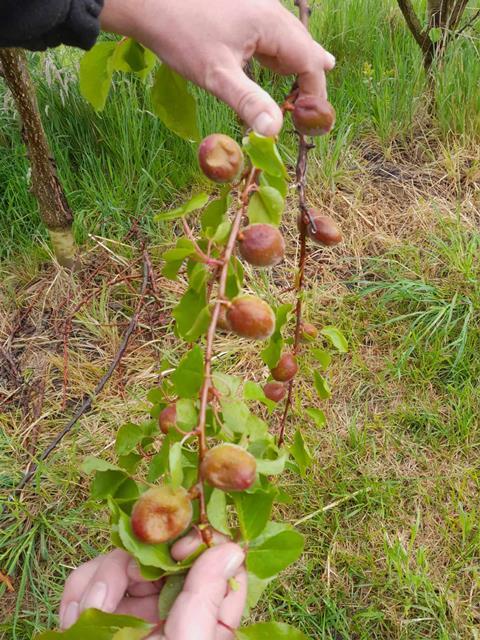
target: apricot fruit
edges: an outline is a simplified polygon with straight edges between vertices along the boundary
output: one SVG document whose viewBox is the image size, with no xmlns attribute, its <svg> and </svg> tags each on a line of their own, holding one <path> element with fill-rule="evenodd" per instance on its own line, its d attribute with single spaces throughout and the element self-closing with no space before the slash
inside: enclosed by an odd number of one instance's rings
<svg viewBox="0 0 480 640">
<path fill-rule="evenodd" d="M 223 443 L 209 450 L 206 454 L 202 462 L 200 471 L 201 477 L 214 487 L 226 491 L 242 491 L 248 489 L 254 484 L 256 477 L 256 461 L 252 454 L 251 454 L 240 446 L 228 443 Z"/>
<path fill-rule="evenodd" d="M 301 97 L 296 100 L 292 114 L 293 123 L 298 132 L 304 135 L 315 136 L 319 136 L 324 135 L 330 132 L 334 126 L 336 118 L 335 110 L 329 102 L 317 96 L 310 95 Z"/>
<path fill-rule="evenodd" d="M 339 229 L 332 218 L 322 215 L 316 209 L 310 209 L 309 212 L 313 222 L 307 222 L 307 236 L 317 244 L 324 246 L 334 246 L 342 242 L 343 238 Z"/>
<path fill-rule="evenodd" d="M 253 266 L 262 267 L 269 267 L 277 265 L 283 260 L 285 253 L 285 242 L 283 236 L 277 228 L 272 225 L 261 223 L 252 224 L 243 229 L 239 235 L 239 251 L 244 260 Z"/>
<path fill-rule="evenodd" d="M 271 308 L 266 302 L 255 296 L 247 295 L 235 298 L 232 302 L 227 312 L 227 319 L 233 332 L 242 337 L 260 340 L 266 340 L 272 335 L 275 329 L 275 316 Z"/>
<path fill-rule="evenodd" d="M 284 384 L 274 381 L 276 382 L 269 382 L 264 386 L 263 390 L 266 397 L 274 402 L 279 402 L 285 398 L 287 390 Z"/>
<path fill-rule="evenodd" d="M 275 368 L 271 370 L 272 377 L 277 381 L 282 382 L 287 382 L 291 380 L 296 374 L 298 370 L 298 366 L 296 358 L 293 354 L 289 353 L 284 353 L 280 358 L 278 363 Z"/>
<path fill-rule="evenodd" d="M 218 183 L 228 183 L 233 181 L 241 174 L 244 164 L 244 158 L 242 150 L 235 140 L 224 134 L 212 134 L 204 139 L 200 145 L 198 154 L 199 164 L 201 169 L 206 176 L 211 180 Z"/>
<path fill-rule="evenodd" d="M 178 537 L 191 523 L 193 512 L 191 500 L 186 490 L 182 487 L 176 489 L 166 486 L 151 488 L 141 496 L 134 506 L 131 518 L 132 529 L 136 537 L 143 542 L 153 544 L 161 544 Z"/>
<path fill-rule="evenodd" d="M 161 411 L 158 418 L 160 430 L 166 435 L 170 429 L 174 428 L 176 424 L 176 404 L 170 404 Z"/>
<path fill-rule="evenodd" d="M 302 322 L 300 328 L 300 333 L 302 340 L 308 342 L 317 338 L 318 334 L 318 329 L 312 324 L 308 322 Z"/>
</svg>

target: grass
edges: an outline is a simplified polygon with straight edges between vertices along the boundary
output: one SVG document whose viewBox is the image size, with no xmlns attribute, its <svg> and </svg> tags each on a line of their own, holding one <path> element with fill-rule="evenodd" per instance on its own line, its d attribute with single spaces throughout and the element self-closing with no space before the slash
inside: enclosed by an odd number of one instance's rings
<svg viewBox="0 0 480 640">
<path fill-rule="evenodd" d="M 340 116 L 336 134 L 320 142 L 314 156 L 309 201 L 335 216 L 344 230 L 345 242 L 341 249 L 314 252 L 308 266 L 307 317 L 317 325 L 336 324 L 349 336 L 350 354 L 336 360 L 330 380 L 335 396 L 326 408 L 329 423 L 321 430 L 301 416 L 305 400 L 314 401 L 305 364 L 299 382 L 293 426 L 302 426 L 316 462 L 304 482 L 293 476 L 284 478 L 293 504 L 278 506 L 277 517 L 299 525 L 307 540 L 304 558 L 270 586 L 253 617 L 278 619 L 300 626 L 312 639 L 408 640 L 477 638 L 480 632 L 479 588 L 480 512 L 478 460 L 480 308 L 478 207 L 480 202 L 478 140 L 480 130 L 478 30 L 456 41 L 438 77 L 435 117 L 429 121 L 420 56 L 393 2 L 327 0 L 312 18 L 315 34 L 336 56 L 339 64 L 331 80 L 331 96 Z M 174 238 L 175 228 L 153 224 L 152 213 L 179 200 L 200 178 L 196 170 L 194 148 L 169 134 L 151 114 L 141 85 L 120 78 L 104 113 L 98 116 L 79 98 L 75 79 L 77 55 L 63 50 L 32 60 L 45 120 L 61 175 L 76 215 L 76 232 L 87 253 L 84 270 L 73 279 L 47 262 L 43 231 L 28 191 L 28 167 L 8 99 L 0 113 L 0 173 L 1 293 L 0 334 L 3 344 L 23 309 L 33 305 L 10 347 L 18 365 L 19 379 L 14 379 L 8 365 L 0 362 L 0 393 L 5 397 L 22 388 L 0 412 L 0 506 L 4 506 L 34 452 L 43 450 L 83 396 L 91 392 L 116 351 L 137 296 L 126 283 L 107 288 L 105 280 L 139 253 L 133 241 L 122 242 L 133 217 L 140 216 L 157 272 L 162 251 Z M 16 593 L 0 592 L 0 638 L 24 640 L 42 628 L 54 626 L 63 584 L 71 568 L 109 547 L 106 517 L 88 497 L 88 480 L 78 473 L 79 461 L 89 454 L 108 456 L 118 427 L 127 419 L 141 420 L 147 410 L 146 391 L 157 383 L 161 360 L 177 361 L 182 351 L 173 334 L 170 313 L 182 285 L 161 280 L 162 304 L 150 299 L 141 317 L 141 326 L 119 370 L 93 408 L 47 462 L 40 477 L 0 522 L 0 569 L 11 576 Z M 295 203 L 292 196 L 283 226 L 291 251 L 272 282 L 249 271 L 250 285 L 268 300 L 278 300 L 295 265 Z M 220 368 L 260 380 L 265 375 L 250 344 L 225 337 L 220 344 Z M 228 110 L 200 92 L 203 132 L 237 130 Z M 71 308 L 94 286 L 97 293 L 75 318 L 69 349 L 68 385 L 64 394 L 63 327 L 65 308 Z M 262 72 L 261 80 L 280 99 L 289 84 Z M 293 159 L 293 140 L 288 130 L 280 142 L 284 156 Z M 105 260 L 100 276 L 94 270 Z"/>
</svg>

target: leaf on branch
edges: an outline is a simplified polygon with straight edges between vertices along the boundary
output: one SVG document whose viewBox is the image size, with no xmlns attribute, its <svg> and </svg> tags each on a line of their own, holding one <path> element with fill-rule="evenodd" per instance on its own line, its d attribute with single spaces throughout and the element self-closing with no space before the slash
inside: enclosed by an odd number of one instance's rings
<svg viewBox="0 0 480 640">
<path fill-rule="evenodd" d="M 255 540 L 251 542 L 246 561 L 247 569 L 260 578 L 264 579 L 278 575 L 281 571 L 294 562 L 301 556 L 304 546 L 304 540 L 302 535 L 295 530 L 285 527 L 283 530 L 265 539 L 261 535 L 261 542 L 257 545 Z"/>
<path fill-rule="evenodd" d="M 180 398 L 192 398 L 198 395 L 202 386 L 204 378 L 204 362 L 202 349 L 199 345 L 195 345 L 183 358 L 175 371 L 172 375 L 172 379 L 177 393 Z"/>
<path fill-rule="evenodd" d="M 181 218 L 188 214 L 205 206 L 208 201 L 208 195 L 203 192 L 193 196 L 183 205 L 175 209 L 158 214 L 154 218 L 154 222 L 161 222 L 170 221 Z"/>
<path fill-rule="evenodd" d="M 238 515 L 240 528 L 243 539 L 249 541 L 259 536 L 264 530 L 270 518 L 273 504 L 276 495 L 276 491 L 272 486 L 269 491 L 257 491 L 253 493 L 242 492 L 244 493 L 233 494 L 233 498 Z"/>
<path fill-rule="evenodd" d="M 326 417 L 323 411 L 319 409 L 315 408 L 307 408 L 306 411 L 307 415 L 313 419 L 317 427 L 323 427 L 326 423 L 327 422 Z"/>
<path fill-rule="evenodd" d="M 331 354 L 329 352 L 322 349 L 311 349 L 311 353 L 313 356 L 321 366 L 324 371 L 327 369 L 331 362 L 332 358 Z"/>
<path fill-rule="evenodd" d="M 222 491 L 218 489 L 213 489 L 213 490 L 207 505 L 207 515 L 210 523 L 214 529 L 226 535 L 230 536 L 230 531 L 228 526 L 226 494 Z"/>
<path fill-rule="evenodd" d="M 297 430 L 295 434 L 293 443 L 290 448 L 290 452 L 292 455 L 299 468 L 300 474 L 302 478 L 306 478 L 306 471 L 311 465 L 313 461 L 313 458 L 304 441 L 300 430 Z"/>
<path fill-rule="evenodd" d="M 268 186 L 273 188 L 277 190 L 281 195 L 284 200 L 287 196 L 288 190 L 288 185 L 286 179 L 282 176 L 283 177 L 274 176 L 264 172 L 260 173 L 260 185 L 264 186 Z"/>
<path fill-rule="evenodd" d="M 260 186 L 250 199 L 248 210 L 248 216 L 250 224 L 259 223 L 264 223 L 279 226 L 281 222 L 282 215 L 284 208 L 284 200 L 279 191 L 269 186 Z"/>
<path fill-rule="evenodd" d="M 283 178 L 287 178 L 287 172 L 276 145 L 273 138 L 261 136 L 252 131 L 243 141 L 245 151 L 249 156 L 253 166 L 274 177 Z"/>
<path fill-rule="evenodd" d="M 316 371 L 314 371 L 314 384 L 318 394 L 321 399 L 325 400 L 329 399 L 332 395 L 332 393 L 327 380 L 320 374 Z"/>
<path fill-rule="evenodd" d="M 151 94 L 153 111 L 169 129 L 184 139 L 192 141 L 200 141 L 200 136 L 197 120 L 197 106 L 195 98 L 190 92 L 187 80 L 169 68 L 166 64 L 162 64 L 156 74 Z"/>
<path fill-rule="evenodd" d="M 164 585 L 161 590 L 158 603 L 159 620 L 166 620 L 175 601 L 182 591 L 186 576 L 184 575 L 174 575 L 167 578 Z"/>
<path fill-rule="evenodd" d="M 144 430 L 138 425 L 132 423 L 128 423 L 121 426 L 117 433 L 116 442 L 115 446 L 117 455 L 123 456 L 128 454 L 134 450 L 144 437 Z"/>
<path fill-rule="evenodd" d="M 321 334 L 326 337 L 337 350 L 341 353 L 348 353 L 348 342 L 344 335 L 337 327 L 333 326 L 326 326 L 321 330 Z"/>
<path fill-rule="evenodd" d="M 153 69 L 158 59 L 154 53 L 132 38 L 126 38 L 117 43 L 112 63 L 114 70 L 122 71 L 126 73 L 134 73 L 144 81 Z"/>
<path fill-rule="evenodd" d="M 182 450 L 181 442 L 176 442 L 170 447 L 169 456 L 169 465 L 171 480 L 171 484 L 174 489 L 180 488 L 183 480 Z"/>
<path fill-rule="evenodd" d="M 79 80 L 80 84 L 80 91 L 82 95 L 97 111 L 103 111 L 111 86 L 114 68 L 113 63 L 113 57 L 118 43 L 110 41 L 108 42 L 99 42 L 89 51 L 83 55 L 80 64 Z"/>
<path fill-rule="evenodd" d="M 36 636 L 36 640 L 86 640 L 90 638 L 95 638 L 103 640 L 140 640 L 145 637 L 154 627 L 143 620 L 130 616 L 119 615 L 110 613 L 105 613 L 97 609 L 87 609 L 80 616 L 73 626 L 64 632 L 48 631 Z M 128 635 L 118 635 L 123 632 L 128 632 Z"/>
</svg>

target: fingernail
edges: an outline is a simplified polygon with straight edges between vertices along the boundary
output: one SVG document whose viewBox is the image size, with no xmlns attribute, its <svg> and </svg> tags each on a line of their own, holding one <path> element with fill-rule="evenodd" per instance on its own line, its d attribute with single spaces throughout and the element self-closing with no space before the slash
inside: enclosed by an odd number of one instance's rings
<svg viewBox="0 0 480 640">
<path fill-rule="evenodd" d="M 103 582 L 95 582 L 92 586 L 86 593 L 81 603 L 82 609 L 83 610 L 91 608 L 102 609 L 107 595 L 107 584 Z"/>
<path fill-rule="evenodd" d="M 245 558 L 244 552 L 240 549 L 233 551 L 224 569 L 224 574 L 226 579 L 232 578 L 238 571 L 244 562 Z"/>
<path fill-rule="evenodd" d="M 328 59 L 332 69 L 335 67 L 336 63 L 336 58 L 331 54 L 327 52 Z"/>
<path fill-rule="evenodd" d="M 265 136 L 273 135 L 274 120 L 270 114 L 263 112 L 256 118 L 253 125 L 253 129 L 258 133 Z"/>
<path fill-rule="evenodd" d="M 71 602 L 66 609 L 60 621 L 60 625 L 62 629 L 67 629 L 73 625 L 76 621 L 78 617 L 79 611 L 79 602 Z"/>
</svg>

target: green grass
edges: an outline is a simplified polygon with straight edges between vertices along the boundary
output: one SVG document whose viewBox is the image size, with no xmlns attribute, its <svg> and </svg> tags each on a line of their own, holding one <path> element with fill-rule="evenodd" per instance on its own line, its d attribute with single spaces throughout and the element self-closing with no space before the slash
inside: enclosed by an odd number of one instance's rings
<svg viewBox="0 0 480 640">
<path fill-rule="evenodd" d="M 479 633 L 480 477 L 478 472 L 480 307 L 478 145 L 480 126 L 478 32 L 466 34 L 455 43 L 438 75 L 435 116 L 429 121 L 421 57 L 392 0 L 325 0 L 312 16 L 314 34 L 337 56 L 337 69 L 331 77 L 330 93 L 339 115 L 335 134 L 319 143 L 313 157 L 309 201 L 336 214 L 347 239 L 342 249 L 315 253 L 308 267 L 307 317 L 317 325 L 336 324 L 349 336 L 350 354 L 337 358 L 330 377 L 335 396 L 326 409 L 329 423 L 321 430 L 300 415 L 306 402 L 318 402 L 307 380 L 309 364 L 303 364 L 292 427 L 302 426 L 316 463 L 304 481 L 292 475 L 284 478 L 293 504 L 278 506 L 277 517 L 299 525 L 307 540 L 304 558 L 271 585 L 253 617 L 278 619 L 296 625 L 314 640 L 403 640 L 476 638 Z M 33 420 L 35 393 L 29 402 L 19 397 L 0 410 L 0 509 L 30 462 L 29 439 L 36 436 L 39 452 L 61 428 L 80 398 L 91 392 L 113 356 L 135 301 L 127 286 L 105 287 L 78 315 L 70 343 L 67 409 L 63 410 L 63 356 L 59 337 L 63 322 L 59 302 L 69 295 L 79 301 L 90 281 L 59 274 L 45 263 L 44 232 L 28 189 L 28 169 L 14 114 L 0 89 L 0 211 L 1 345 L 16 320 L 18 311 L 39 297 L 13 345 L 25 380 L 47 381 L 40 419 Z M 43 468 L 43 475 L 0 518 L 0 570 L 10 575 L 17 591 L 10 595 L 0 586 L 0 638 L 28 640 L 40 629 L 54 626 L 63 584 L 73 566 L 109 548 L 107 517 L 88 497 L 88 480 L 78 473 L 79 461 L 89 454 L 108 456 L 118 427 L 127 419 L 140 420 L 147 410 L 146 391 L 156 384 L 161 359 L 177 360 L 182 348 L 174 338 L 169 313 L 181 287 L 162 282 L 162 308 L 151 302 L 135 344 L 104 394 Z M 79 95 L 76 82 L 77 53 L 61 51 L 31 59 L 45 123 L 75 216 L 76 237 L 91 250 L 88 233 L 120 240 L 138 217 L 147 232 L 154 266 L 159 270 L 161 250 L 173 240 L 175 229 L 152 223 L 152 213 L 176 203 L 197 183 L 204 185 L 196 169 L 195 148 L 175 137 L 152 115 L 142 84 L 119 77 L 105 111 L 97 116 Z M 224 339 L 220 367 L 243 376 L 263 376 L 256 354 L 247 343 Z M 199 91 L 202 132 L 239 133 L 228 109 Z M 273 282 L 247 269 L 253 289 L 270 301 L 278 300 L 293 271 L 294 249 Z M 258 78 L 280 100 L 290 84 L 261 71 Z M 293 162 L 294 140 L 288 128 L 280 142 L 284 156 Z M 131 259 L 139 249 L 112 243 L 108 246 L 121 258 Z M 374 153 L 395 175 L 387 180 L 368 159 Z M 284 230 L 290 240 L 294 232 L 294 201 L 289 205 Z M 0 392 L 15 390 L 0 364 Z M 104 256 L 98 246 L 91 255 L 92 264 Z"/>
</svg>

